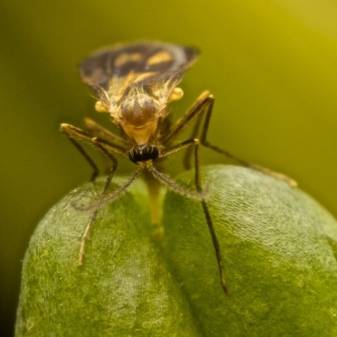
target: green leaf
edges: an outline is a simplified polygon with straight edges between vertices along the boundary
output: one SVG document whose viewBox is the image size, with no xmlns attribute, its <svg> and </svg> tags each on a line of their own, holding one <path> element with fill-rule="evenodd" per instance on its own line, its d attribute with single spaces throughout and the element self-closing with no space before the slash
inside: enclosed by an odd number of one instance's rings
<svg viewBox="0 0 337 337">
<path fill-rule="evenodd" d="M 17 321 L 16 336 L 46 337 L 51 336 L 59 337 L 152 336 L 183 336 L 194 337 L 199 336 L 187 304 L 179 289 L 168 271 L 159 249 L 151 240 L 150 214 L 147 199 L 140 193 L 146 191 L 145 186 L 136 186 L 133 190 L 133 194 L 127 193 L 118 200 L 101 211 L 98 221 L 94 225 L 91 238 L 86 247 L 86 258 L 83 266 L 78 266 L 78 259 L 80 238 L 89 219 L 90 213 L 76 210 L 72 204 L 90 203 L 88 196 L 92 195 L 92 188 L 89 184 L 72 192 L 50 210 L 38 226 L 32 238 L 24 260 L 20 302 Z"/>
<path fill-rule="evenodd" d="M 229 293 L 225 296 L 220 286 L 214 251 L 200 204 L 169 192 L 164 203 L 163 219 L 165 227 L 165 239 L 159 242 L 152 239 L 155 229 L 150 222 L 149 205 L 144 185 L 140 182 L 120 199 L 102 210 L 86 248 L 86 263 L 80 268 L 77 263 L 80 238 L 91 214 L 73 208 L 74 202 L 89 203 L 93 192 L 90 183 L 72 192 L 51 209 L 40 223 L 32 238 L 24 261 L 21 291 L 16 330 L 16 337 L 69 336 L 73 337 L 98 336 L 176 336 L 229 336 L 273 336 L 337 336 L 337 265 L 335 255 L 337 251 L 337 223 L 322 207 L 298 189 L 291 189 L 284 183 L 254 171 L 232 166 L 211 166 L 204 170 L 203 182 L 207 190 L 207 200 L 221 247 Z M 184 173 L 181 179 L 189 184 L 193 181 L 193 173 Z"/>
<path fill-rule="evenodd" d="M 245 168 L 217 166 L 210 166 L 205 171 L 204 179 L 208 193 L 208 205 L 220 243 L 229 293 L 228 297 L 223 295 L 219 281 L 215 257 L 208 230 L 199 205 L 176 195 L 169 194 L 165 204 L 166 250 L 175 277 L 181 286 L 204 336 L 254 336 L 258 337 L 301 336 L 337 336 L 337 224 L 330 214 L 309 196 L 298 189 L 291 188 L 283 182 Z M 184 178 L 192 181 L 192 174 L 185 174 Z"/>
</svg>

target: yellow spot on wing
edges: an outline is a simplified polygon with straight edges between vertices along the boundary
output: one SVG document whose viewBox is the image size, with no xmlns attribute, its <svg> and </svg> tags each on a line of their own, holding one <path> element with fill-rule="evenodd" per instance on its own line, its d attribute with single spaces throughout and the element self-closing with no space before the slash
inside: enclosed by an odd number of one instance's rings
<svg viewBox="0 0 337 337">
<path fill-rule="evenodd" d="M 109 93 L 114 96 L 117 99 L 121 98 L 128 87 L 129 87 L 133 84 L 137 83 L 149 77 L 153 76 L 157 73 L 155 72 L 136 72 L 130 71 L 125 77 L 113 78 L 111 79 L 109 87 Z"/>
<path fill-rule="evenodd" d="M 157 73 L 155 72 L 148 72 L 144 73 L 135 73 L 135 80 L 134 82 L 136 83 L 143 80 L 147 78 L 155 75 Z"/>
<path fill-rule="evenodd" d="M 114 64 L 116 67 L 120 67 L 124 65 L 129 62 L 137 62 L 142 60 L 143 56 L 141 53 L 137 52 L 133 53 L 123 53 L 118 56 L 115 61 Z"/>
<path fill-rule="evenodd" d="M 152 65 L 167 62 L 172 60 L 172 57 L 170 53 L 166 51 L 160 51 L 152 56 L 147 60 L 147 64 L 150 65 Z"/>
</svg>

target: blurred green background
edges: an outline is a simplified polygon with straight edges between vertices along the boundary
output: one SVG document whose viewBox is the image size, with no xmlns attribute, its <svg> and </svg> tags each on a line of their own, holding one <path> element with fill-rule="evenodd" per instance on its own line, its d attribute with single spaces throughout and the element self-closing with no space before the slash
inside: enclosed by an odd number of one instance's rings
<svg viewBox="0 0 337 337">
<path fill-rule="evenodd" d="M 1 0 L 0 5 L 1 24 L 0 71 L 1 143 L 0 238 L 0 336 L 11 336 L 15 314 L 22 258 L 30 235 L 38 221 L 52 204 L 75 186 L 87 180 L 90 171 L 86 164 L 64 137 L 58 131 L 58 124 L 63 121 L 79 124 L 85 115 L 94 116 L 93 101 L 87 89 L 80 82 L 76 66 L 82 58 L 96 48 L 117 42 L 141 39 L 154 39 L 198 46 L 203 51 L 200 60 L 187 75 L 184 81 L 185 99 L 174 107 L 177 114 L 181 113 L 204 88 L 211 89 L 216 97 L 215 113 L 211 126 L 210 139 L 244 158 L 287 173 L 298 180 L 301 187 L 315 197 L 337 216 L 337 2 L 330 0 L 225 0 L 117 1 L 62 1 L 49 2 L 43 0 L 31 1 Z M 205 152 L 204 162 L 223 161 L 219 157 Z"/>
</svg>

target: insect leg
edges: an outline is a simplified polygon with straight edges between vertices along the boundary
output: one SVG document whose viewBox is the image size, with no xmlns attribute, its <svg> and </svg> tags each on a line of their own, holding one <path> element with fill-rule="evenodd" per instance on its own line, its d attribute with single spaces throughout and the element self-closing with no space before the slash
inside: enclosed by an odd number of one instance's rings
<svg viewBox="0 0 337 337">
<path fill-rule="evenodd" d="M 188 125 L 193 118 L 198 118 L 194 126 L 191 134 L 190 139 L 196 138 L 199 132 L 201 123 L 204 116 L 204 111 L 212 110 L 214 102 L 214 98 L 209 91 L 203 91 L 196 100 L 194 104 L 190 107 L 182 118 L 178 120 L 172 128 L 168 133 L 168 136 L 164 139 L 163 143 L 165 144 L 175 139 L 180 132 L 184 127 Z M 191 160 L 193 152 L 193 147 L 188 146 L 183 160 L 183 164 L 186 170 L 187 169 L 191 168 Z"/>
<path fill-rule="evenodd" d="M 194 153 L 194 164 L 195 172 L 194 181 L 196 189 L 200 196 L 199 198 L 203 211 L 208 228 L 211 238 L 215 253 L 220 280 L 220 284 L 224 292 L 227 294 L 228 292 L 225 279 L 224 268 L 222 259 L 220 245 L 216 233 L 209 210 L 207 203 L 204 197 L 203 198 L 204 193 L 201 182 L 200 173 L 200 167 L 199 152 L 200 142 L 197 138 L 193 138 L 182 142 L 167 149 L 166 153 L 163 153 L 162 157 L 166 157 L 179 151 L 187 148 L 187 150 L 191 149 Z"/>
<path fill-rule="evenodd" d="M 191 190 L 180 184 L 168 175 L 160 171 L 153 165 L 145 169 L 152 175 L 154 179 L 158 180 L 159 182 L 170 190 L 187 198 L 200 201 L 202 197 L 198 191 L 195 191 Z"/>
<path fill-rule="evenodd" d="M 75 144 L 77 148 L 81 149 L 81 153 L 84 153 L 86 159 L 89 158 L 90 162 L 94 163 L 92 159 L 88 156 L 78 141 L 85 141 L 94 146 L 101 151 L 106 158 L 111 162 L 111 166 L 108 173 L 104 186 L 97 204 L 92 214 L 81 238 L 79 257 L 79 264 L 82 265 L 84 260 L 85 248 L 86 241 L 89 237 L 91 230 L 92 226 L 95 221 L 111 182 L 113 176 L 117 168 L 118 163 L 116 159 L 111 152 L 116 151 L 114 152 L 120 153 L 120 149 L 115 147 L 111 144 L 105 143 L 96 137 L 91 137 L 84 131 L 74 126 L 67 124 L 63 123 L 61 126 L 61 131 L 65 133 L 70 140 Z"/>
<path fill-rule="evenodd" d="M 126 156 L 127 154 L 127 147 L 125 146 L 118 145 L 106 139 L 98 137 L 99 136 L 93 136 L 87 132 L 81 129 L 70 124 L 64 123 L 63 122 L 60 126 L 60 130 L 67 135 L 68 138 L 70 138 L 74 139 L 78 141 L 83 141 L 89 143 L 87 144 L 95 145 L 97 142 L 104 146 L 107 151 Z"/>
<path fill-rule="evenodd" d="M 184 149 L 188 150 L 187 151 L 191 149 L 193 145 L 199 142 L 199 140 L 195 138 L 191 138 L 184 141 L 167 148 L 161 153 L 159 157 L 160 159 L 165 158 L 180 151 Z"/>
<path fill-rule="evenodd" d="M 123 138 L 107 129 L 94 120 L 90 118 L 85 118 L 84 121 L 85 128 L 87 132 L 90 136 L 94 136 L 100 138 L 100 139 L 115 145 L 121 147 L 122 151 L 127 145 L 126 141 Z"/>
<path fill-rule="evenodd" d="M 228 291 L 226 284 L 223 261 L 221 254 L 221 250 L 219 242 L 216 233 L 210 213 L 206 200 L 202 197 L 201 204 L 205 217 L 209 231 L 212 241 L 215 252 L 218 268 L 220 279 L 220 283 L 223 290 L 227 295 Z M 195 185 L 198 192 L 203 196 L 203 191 L 201 182 L 200 173 L 199 147 L 197 142 L 194 147 L 194 156 L 195 178 Z"/>
<path fill-rule="evenodd" d="M 86 138 L 88 136 L 85 136 L 84 132 L 78 128 L 69 124 L 62 123 L 60 127 L 61 132 L 62 132 L 66 135 L 69 140 L 81 154 L 85 159 L 92 169 L 92 174 L 90 180 L 92 182 L 94 182 L 97 177 L 99 173 L 99 169 L 97 165 L 93 159 L 87 153 L 79 142 L 78 139 L 80 139 L 84 137 Z"/>
<path fill-rule="evenodd" d="M 293 187 L 297 186 L 297 182 L 291 178 L 284 174 L 259 165 L 245 160 L 241 159 L 232 153 L 226 150 L 212 144 L 207 141 L 207 137 L 210 121 L 212 115 L 214 99 L 212 95 L 212 99 L 208 102 L 208 108 L 202 110 L 202 112 L 205 112 L 200 139 L 201 144 L 206 147 L 235 161 L 242 165 L 263 173 L 267 175 L 275 177 L 275 178 L 286 182 L 289 186 Z"/>
<path fill-rule="evenodd" d="M 204 116 L 204 111 L 212 110 L 214 102 L 214 99 L 212 95 L 209 95 L 208 98 L 200 108 L 197 118 L 197 120 L 194 126 L 191 134 L 191 138 L 196 138 L 199 133 L 201 123 Z M 188 147 L 185 153 L 183 160 L 183 165 L 185 169 L 190 169 L 191 167 L 191 161 L 193 153 L 193 147 Z"/>
<path fill-rule="evenodd" d="M 104 127 L 94 120 L 90 118 L 85 118 L 84 121 L 85 129 L 86 133 L 92 137 L 96 137 L 100 139 L 101 142 L 109 145 L 113 145 L 116 150 L 117 148 L 120 152 L 120 154 L 125 154 L 126 150 L 128 146 L 127 142 L 120 136 L 119 135 L 112 132 Z M 109 162 L 108 160 L 107 165 L 108 170 L 109 170 L 110 160 Z"/>
<path fill-rule="evenodd" d="M 167 134 L 162 141 L 163 145 L 165 145 L 176 138 L 176 137 L 184 127 L 188 125 L 190 121 L 204 109 L 205 105 L 209 104 L 208 102 L 214 100 L 212 95 L 207 91 L 203 91 L 200 95 L 196 100 L 194 104 L 189 108 L 182 118 L 179 119 L 172 127 L 167 133 Z"/>
<path fill-rule="evenodd" d="M 207 141 L 207 134 L 214 104 L 214 97 L 208 91 L 204 91 L 197 99 L 196 101 L 183 117 L 177 121 L 163 141 L 164 145 L 176 138 L 179 133 L 194 117 L 198 116 L 198 119 L 192 133 L 194 139 L 197 135 L 201 125 L 202 131 L 201 129 L 200 144 L 237 162 L 244 166 L 248 167 L 274 177 L 287 183 L 292 187 L 297 185 L 296 181 L 283 174 L 239 158 L 239 157 L 228 151 L 212 144 Z M 184 166 L 188 168 L 190 164 L 192 152 L 191 153 L 192 148 L 188 148 L 184 160 Z"/>
<path fill-rule="evenodd" d="M 82 265 L 84 261 L 85 250 L 85 246 L 91 232 L 93 224 L 97 218 L 98 213 L 103 203 L 104 198 L 109 188 L 111 181 L 116 170 L 118 165 L 117 159 L 101 144 L 97 140 L 93 140 L 93 142 L 111 162 L 111 166 L 109 171 L 100 197 L 98 201 L 97 208 L 94 209 L 92 214 L 87 225 L 86 225 L 85 229 L 81 238 L 79 256 L 79 264 Z"/>
</svg>

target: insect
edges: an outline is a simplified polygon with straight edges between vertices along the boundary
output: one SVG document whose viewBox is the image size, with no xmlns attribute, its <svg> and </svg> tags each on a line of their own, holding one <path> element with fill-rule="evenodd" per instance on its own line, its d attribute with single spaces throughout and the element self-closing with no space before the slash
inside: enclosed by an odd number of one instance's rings
<svg viewBox="0 0 337 337">
<path fill-rule="evenodd" d="M 181 118 L 171 125 L 168 107 L 171 102 L 181 99 L 184 91 L 178 86 L 184 73 L 195 61 L 199 53 L 196 48 L 157 42 L 140 42 L 123 45 L 119 45 L 96 52 L 84 60 L 80 66 L 81 79 L 94 91 L 96 97 L 95 110 L 100 113 L 106 113 L 119 130 L 118 134 L 107 129 L 91 119 L 85 119 L 85 128 L 81 129 L 70 124 L 62 123 L 60 128 L 84 157 L 94 171 L 90 180 L 95 181 L 99 172 L 96 164 L 82 145 L 83 142 L 91 144 L 99 150 L 111 163 L 104 187 L 95 205 L 89 222 L 84 230 L 80 245 L 79 264 L 84 263 L 85 245 L 101 206 L 118 198 L 140 174 L 145 173 L 153 195 L 158 189 L 154 185 L 163 185 L 177 193 L 199 200 L 203 210 L 214 248 L 222 289 L 227 293 L 227 288 L 219 243 L 206 200 L 204 196 L 200 175 L 199 152 L 200 146 L 210 149 L 234 160 L 243 165 L 287 181 L 291 186 L 295 183 L 284 175 L 237 158 L 235 155 L 210 143 L 207 137 L 214 101 L 213 95 L 208 91 L 203 92 Z M 184 166 L 188 169 L 193 162 L 195 190 L 191 190 L 179 184 L 159 168 L 159 162 L 180 151 L 185 151 Z M 124 184 L 112 191 L 108 190 L 118 164 L 117 156 L 127 157 L 136 165 L 136 169 Z M 190 136 L 186 140 L 176 141 L 184 127 L 194 123 Z M 153 221 L 157 221 L 155 215 Z"/>
</svg>

